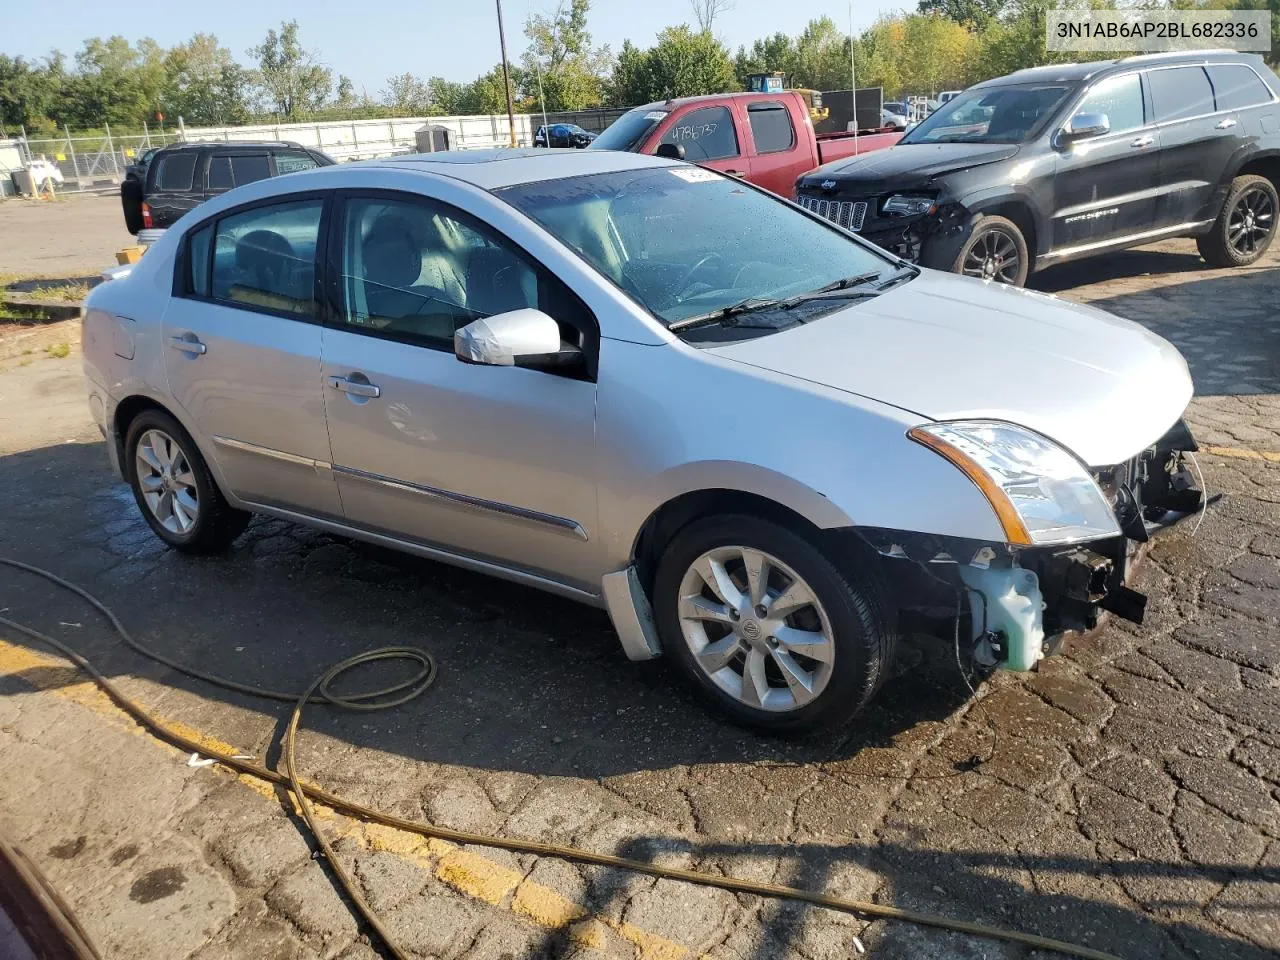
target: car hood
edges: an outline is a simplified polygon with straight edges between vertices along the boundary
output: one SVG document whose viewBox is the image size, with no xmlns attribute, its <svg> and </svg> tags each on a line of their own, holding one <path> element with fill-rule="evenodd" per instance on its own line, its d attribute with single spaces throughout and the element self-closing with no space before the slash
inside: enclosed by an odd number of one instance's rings
<svg viewBox="0 0 1280 960">
<path fill-rule="evenodd" d="M 899 144 L 891 147 L 835 161 L 818 168 L 802 180 L 801 187 L 818 188 L 824 181 L 835 180 L 843 186 L 846 181 L 863 184 L 922 184 L 939 175 L 1007 159 L 1017 154 L 1019 147 L 1015 144 L 942 143 L 936 144 Z"/>
<path fill-rule="evenodd" d="M 1096 309 L 1007 286 L 925 270 L 920 276 L 870 300 L 857 302 L 806 324 L 755 339 L 707 349 L 718 356 L 873 399 L 933 420 L 985 418 L 1018 423 L 1053 439 L 1091 466 L 1106 466 L 1126 460 L 1161 437 L 1182 415 L 1193 393 L 1186 361 L 1172 344 L 1136 324 Z"/>
</svg>

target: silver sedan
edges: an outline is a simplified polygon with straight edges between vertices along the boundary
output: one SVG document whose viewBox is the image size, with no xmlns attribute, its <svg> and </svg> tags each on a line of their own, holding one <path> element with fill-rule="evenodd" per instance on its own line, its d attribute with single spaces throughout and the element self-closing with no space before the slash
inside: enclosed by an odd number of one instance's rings
<svg viewBox="0 0 1280 960">
<path fill-rule="evenodd" d="M 740 722 L 771 730 L 801 730 L 842 721 L 865 706 L 890 669 L 902 610 L 933 612 L 969 669 L 1031 669 L 1069 631 L 1089 628 L 1103 608 L 1140 620 L 1143 598 L 1124 585 L 1134 542 L 1201 506 L 1182 457 L 1195 446 L 1180 419 L 1192 393 L 1186 363 L 1169 343 L 1115 316 L 1004 286 L 923 271 L 764 191 L 699 167 L 634 154 L 543 150 L 445 153 L 335 166 L 240 187 L 192 211 L 154 245 L 133 272 L 93 291 L 83 325 L 88 398 L 112 459 L 156 535 L 178 551 L 222 552 L 260 512 L 546 589 L 608 610 L 628 658 L 668 655 L 691 684 Z"/>
</svg>

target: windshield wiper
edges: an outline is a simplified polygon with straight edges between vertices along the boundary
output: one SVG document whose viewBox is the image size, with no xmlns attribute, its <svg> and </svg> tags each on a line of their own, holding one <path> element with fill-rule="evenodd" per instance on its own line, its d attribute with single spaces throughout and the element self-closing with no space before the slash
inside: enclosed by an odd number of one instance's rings
<svg viewBox="0 0 1280 960">
<path fill-rule="evenodd" d="M 851 299 L 875 296 L 879 291 L 878 286 L 870 286 L 871 282 L 881 278 L 881 271 L 877 270 L 834 281 L 814 291 L 790 297 L 781 303 L 781 309 L 788 310 L 806 303 L 823 300 Z"/>
<path fill-rule="evenodd" d="M 739 326 L 735 318 L 744 314 L 781 305 L 787 301 L 774 298 L 762 298 L 752 297 L 731 305 L 710 312 L 681 319 L 668 325 L 670 331 L 677 332 L 717 323 L 727 326 Z"/>
<path fill-rule="evenodd" d="M 836 280 L 810 293 L 826 293 L 863 285 L 879 278 L 881 274 L 880 270 L 876 270 Z M 811 294 L 804 294 L 806 297 Z"/>
</svg>

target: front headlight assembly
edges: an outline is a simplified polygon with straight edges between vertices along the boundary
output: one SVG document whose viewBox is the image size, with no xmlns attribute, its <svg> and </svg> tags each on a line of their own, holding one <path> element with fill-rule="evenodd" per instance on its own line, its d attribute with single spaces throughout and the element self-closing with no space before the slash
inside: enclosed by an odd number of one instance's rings
<svg viewBox="0 0 1280 960">
<path fill-rule="evenodd" d="M 968 476 L 987 498 L 1001 523 L 1009 544 L 1032 546 L 1056 545 L 1116 536 L 1121 532 L 1113 511 L 1087 468 L 1074 456 L 1044 436 L 1009 422 L 975 420 L 939 423 L 913 427 L 907 436 L 945 457 Z"/>
<path fill-rule="evenodd" d="M 927 215 L 933 213 L 936 209 L 937 201 L 935 197 L 924 195 L 913 195 L 897 194 L 889 197 L 883 204 L 882 213 L 886 215 L 906 216 Z"/>
</svg>

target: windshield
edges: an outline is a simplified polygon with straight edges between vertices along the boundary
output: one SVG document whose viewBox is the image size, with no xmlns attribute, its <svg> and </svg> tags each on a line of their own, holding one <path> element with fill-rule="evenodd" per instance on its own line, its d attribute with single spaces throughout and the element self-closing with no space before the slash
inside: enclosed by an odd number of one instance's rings
<svg viewBox="0 0 1280 960">
<path fill-rule="evenodd" d="M 970 91 L 947 102 L 905 136 L 899 143 L 971 142 L 976 143 L 1018 143 L 1028 140 L 1042 129 L 1072 88 L 1062 84 L 1022 84 L 1000 86 Z"/>
<path fill-rule="evenodd" d="M 749 300 L 778 300 L 816 291 L 847 278 L 890 276 L 898 265 L 842 231 L 769 194 L 703 168 L 685 165 L 643 168 L 518 185 L 499 191 L 500 196 L 544 227 L 666 325 L 724 310 Z M 772 329 L 798 322 L 801 311 L 780 312 L 769 324 Z M 751 316 L 752 329 L 767 318 Z"/>
<path fill-rule="evenodd" d="M 603 149 L 627 152 L 633 151 L 638 145 L 666 115 L 665 111 L 641 107 L 630 111 L 620 117 L 600 134 L 587 149 Z"/>
</svg>

